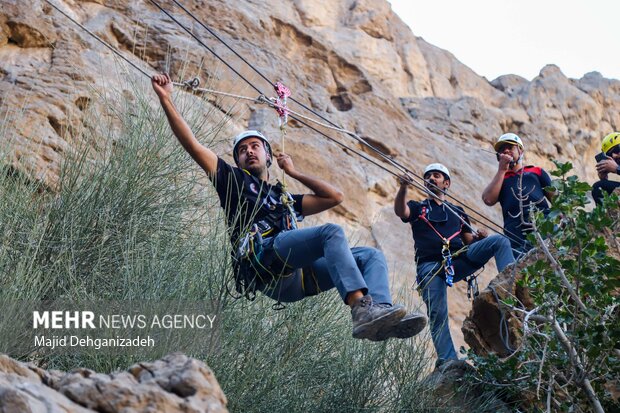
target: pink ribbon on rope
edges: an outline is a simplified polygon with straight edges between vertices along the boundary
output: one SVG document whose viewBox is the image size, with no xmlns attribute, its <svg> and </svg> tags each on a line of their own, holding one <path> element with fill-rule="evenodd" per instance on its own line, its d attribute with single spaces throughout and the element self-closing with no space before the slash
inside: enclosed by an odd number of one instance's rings
<svg viewBox="0 0 620 413">
<path fill-rule="evenodd" d="M 287 98 L 291 96 L 291 92 L 290 89 L 280 82 L 277 82 L 274 87 L 275 90 L 278 97 L 277 97 L 274 105 L 279 117 L 280 128 L 287 123 L 288 119 Z"/>
</svg>

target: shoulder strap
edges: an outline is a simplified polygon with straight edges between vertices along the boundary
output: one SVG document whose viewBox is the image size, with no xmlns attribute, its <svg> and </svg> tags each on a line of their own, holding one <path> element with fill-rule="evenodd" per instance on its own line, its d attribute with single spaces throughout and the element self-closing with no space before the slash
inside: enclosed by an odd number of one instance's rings
<svg viewBox="0 0 620 413">
<path fill-rule="evenodd" d="M 424 221 L 439 237 L 445 245 L 448 245 L 450 241 L 461 233 L 463 224 L 461 223 L 458 231 L 448 237 L 444 237 L 429 221 L 426 216 L 427 208 L 424 204 L 421 209 L 421 212 L 418 218 Z"/>
</svg>

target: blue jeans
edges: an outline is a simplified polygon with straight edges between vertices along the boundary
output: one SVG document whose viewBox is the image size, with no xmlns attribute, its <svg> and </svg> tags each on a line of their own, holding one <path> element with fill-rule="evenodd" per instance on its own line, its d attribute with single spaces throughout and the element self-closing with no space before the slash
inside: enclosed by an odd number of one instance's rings
<svg viewBox="0 0 620 413">
<path fill-rule="evenodd" d="M 303 273 L 297 272 L 289 276 L 280 276 L 268 285 L 258 286 L 265 295 L 281 302 L 293 302 L 335 287 L 344 301 L 349 293 L 359 290 L 372 296 L 374 302 L 392 304 L 388 281 L 388 270 L 385 258 L 379 250 L 368 247 L 358 247 L 350 249 L 343 230 L 340 226 L 333 224 L 326 224 L 321 226 L 287 231 L 265 240 L 264 251 L 265 261 L 279 259 L 294 268 L 304 268 Z"/>
<path fill-rule="evenodd" d="M 458 358 L 455 351 L 449 328 L 448 321 L 447 286 L 444 272 L 441 268 L 441 262 L 424 262 L 417 265 L 417 282 L 422 294 L 423 299 L 426 305 L 430 322 L 431 334 L 438 358 L 444 360 Z M 465 254 L 459 256 L 453 260 L 455 273 L 454 282 L 461 281 L 484 266 L 491 257 L 495 256 L 498 273 L 514 261 L 509 239 L 500 235 L 493 235 L 471 244 Z M 439 270 L 438 274 L 433 276 Z"/>
</svg>

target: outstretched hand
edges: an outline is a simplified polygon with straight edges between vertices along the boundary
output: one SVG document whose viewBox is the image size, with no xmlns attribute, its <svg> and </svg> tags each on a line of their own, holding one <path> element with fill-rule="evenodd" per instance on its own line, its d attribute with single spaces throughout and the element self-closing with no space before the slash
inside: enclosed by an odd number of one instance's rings
<svg viewBox="0 0 620 413">
<path fill-rule="evenodd" d="M 167 73 L 161 74 L 153 75 L 151 79 L 151 83 L 154 90 L 157 95 L 160 99 L 160 100 L 169 97 L 173 89 L 173 85 L 172 81 Z"/>
</svg>

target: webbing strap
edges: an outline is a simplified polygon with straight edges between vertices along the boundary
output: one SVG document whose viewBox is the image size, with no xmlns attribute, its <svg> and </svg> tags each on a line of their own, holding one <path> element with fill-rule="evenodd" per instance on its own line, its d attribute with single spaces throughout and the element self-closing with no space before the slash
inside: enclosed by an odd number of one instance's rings
<svg viewBox="0 0 620 413">
<path fill-rule="evenodd" d="M 462 223 L 457 232 L 446 238 L 434 227 L 426 217 L 426 212 L 427 208 L 423 205 L 421 215 L 420 213 L 419 218 L 423 220 L 441 239 L 444 244 L 449 245 L 449 241 L 450 241 L 460 234 L 462 231 Z"/>
</svg>

